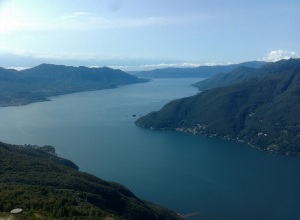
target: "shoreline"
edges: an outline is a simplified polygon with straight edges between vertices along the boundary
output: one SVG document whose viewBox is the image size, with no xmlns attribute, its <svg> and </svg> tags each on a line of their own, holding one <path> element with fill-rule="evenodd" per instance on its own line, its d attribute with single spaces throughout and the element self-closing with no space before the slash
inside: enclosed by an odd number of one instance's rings
<svg viewBox="0 0 300 220">
<path fill-rule="evenodd" d="M 195 128 L 184 128 L 180 127 L 174 128 L 161 128 L 147 127 L 142 125 L 135 122 L 135 125 L 141 127 L 141 128 L 145 128 L 153 130 L 167 130 L 180 132 L 189 134 L 203 136 L 209 138 L 216 138 L 228 141 L 232 141 L 245 144 L 246 145 L 249 147 L 254 148 L 263 152 L 274 154 L 278 154 L 281 155 L 299 157 L 300 159 L 300 153 L 287 152 L 283 153 L 278 152 L 271 149 L 272 150 L 267 150 L 270 148 L 263 149 L 251 143 L 241 139 L 237 138 L 233 138 L 226 135 L 227 136 L 223 136 L 216 134 L 218 133 L 206 133 L 202 131 L 196 131 L 197 127 Z M 203 129 L 205 127 L 204 125 Z"/>
</svg>

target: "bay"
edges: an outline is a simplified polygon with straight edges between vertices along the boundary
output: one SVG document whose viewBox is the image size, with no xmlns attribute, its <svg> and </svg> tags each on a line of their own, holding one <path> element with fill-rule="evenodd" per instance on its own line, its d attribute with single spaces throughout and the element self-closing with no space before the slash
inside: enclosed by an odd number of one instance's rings
<svg viewBox="0 0 300 220">
<path fill-rule="evenodd" d="M 237 142 L 214 139 L 171 131 L 155 131 L 141 128 L 134 125 L 134 121 L 140 116 L 159 109 L 169 101 L 177 98 L 189 96 L 197 93 L 196 89 L 189 85 L 200 79 L 157 79 L 148 83 L 123 86 L 116 89 L 70 94 L 51 98 L 50 102 L 35 103 L 25 106 L 0 108 L 0 141 L 16 144 L 24 144 L 53 145 L 60 156 L 70 159 L 78 165 L 82 171 L 89 172 L 101 178 L 123 184 L 140 197 L 172 209 L 193 219 L 202 219 L 207 220 L 216 219 L 229 220 L 238 219 L 279 220 L 283 219 L 296 220 L 300 219 L 300 158 L 266 153 Z"/>
</svg>

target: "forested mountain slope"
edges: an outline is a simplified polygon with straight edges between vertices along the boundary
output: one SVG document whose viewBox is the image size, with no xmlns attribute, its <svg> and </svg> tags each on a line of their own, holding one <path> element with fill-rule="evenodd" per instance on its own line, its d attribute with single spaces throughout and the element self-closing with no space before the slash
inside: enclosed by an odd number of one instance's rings
<svg viewBox="0 0 300 220">
<path fill-rule="evenodd" d="M 181 219 L 176 213 L 140 199 L 123 186 L 117 183 L 104 181 L 90 174 L 78 171 L 78 167 L 70 161 L 56 156 L 54 148 L 50 146 L 39 147 L 35 146 L 19 146 L 7 144 L 0 142 L 0 219 L 5 216 L 9 219 L 9 212 L 15 208 L 22 208 L 25 212 L 16 219 L 130 219 L 140 219 L 151 220 L 166 219 L 170 220 Z"/>
<path fill-rule="evenodd" d="M 48 101 L 47 97 L 69 93 L 87 91 L 104 89 L 115 88 L 118 86 L 135 83 L 147 82 L 147 80 L 138 78 L 132 75 L 126 73 L 120 70 L 117 70 L 106 67 L 99 68 L 77 67 L 59 65 L 45 64 L 38 65 L 39 66 L 21 71 L 17 71 L 8 69 L 0 68 L 0 106 L 19 105 L 27 104 L 38 101 Z"/>
<path fill-rule="evenodd" d="M 266 151 L 288 154 L 300 155 L 300 67 L 287 71 L 269 74 L 265 77 L 255 78 L 228 86 L 220 87 L 202 92 L 194 96 L 173 101 L 164 106 L 160 111 L 153 112 L 137 120 L 136 124 L 143 127 L 158 129 L 174 129 L 187 132 L 228 139 L 236 139 L 242 141 Z M 279 68 L 280 71 L 286 68 Z"/>
</svg>

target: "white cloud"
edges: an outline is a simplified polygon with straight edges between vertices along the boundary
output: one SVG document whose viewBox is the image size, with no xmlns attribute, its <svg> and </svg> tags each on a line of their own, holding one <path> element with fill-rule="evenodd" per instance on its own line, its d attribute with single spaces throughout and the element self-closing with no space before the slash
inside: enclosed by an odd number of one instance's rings
<svg viewBox="0 0 300 220">
<path fill-rule="evenodd" d="M 73 13 L 61 16 L 62 19 L 72 19 L 84 16 L 91 14 L 87 12 L 75 12 Z"/>
<path fill-rule="evenodd" d="M 65 28 L 67 27 L 80 30 L 85 29 L 99 29 L 106 28 L 104 29 L 110 28 L 108 29 L 115 28 L 135 28 L 151 26 L 164 25 L 173 25 L 192 22 L 195 18 L 186 18 L 164 17 L 150 17 L 131 19 L 133 18 L 117 19 L 111 19 L 103 17 L 96 15 L 85 13 L 87 14 L 73 14 L 60 17 L 65 20 L 63 21 L 69 23 L 63 27 Z M 80 17 L 80 20 L 76 19 Z"/>
<path fill-rule="evenodd" d="M 0 33 L 4 33 L 29 30 L 32 31 L 47 31 L 60 30 L 64 31 L 71 30 L 81 30 L 109 29 L 116 28 L 136 28 L 152 26 L 173 25 L 190 23 L 206 19 L 207 18 L 203 16 L 179 17 L 166 17 L 162 16 L 154 17 L 126 18 L 119 19 L 117 18 L 113 18 L 103 17 L 98 14 L 81 11 L 65 14 L 58 16 L 50 16 L 40 17 L 34 14 L 32 15 L 26 14 L 26 12 L 17 8 L 11 8 L 4 10 L 0 15 Z"/>
<path fill-rule="evenodd" d="M 6 67 L 6 69 L 15 69 L 15 70 L 19 71 L 31 68 L 32 67 L 17 67 L 11 66 L 13 67 Z"/>
<path fill-rule="evenodd" d="M 272 51 L 265 56 L 262 60 L 268 62 L 275 62 L 283 59 L 298 58 L 300 57 L 298 53 L 293 51 L 286 51 L 282 50 L 278 50 L 276 51 Z"/>
</svg>

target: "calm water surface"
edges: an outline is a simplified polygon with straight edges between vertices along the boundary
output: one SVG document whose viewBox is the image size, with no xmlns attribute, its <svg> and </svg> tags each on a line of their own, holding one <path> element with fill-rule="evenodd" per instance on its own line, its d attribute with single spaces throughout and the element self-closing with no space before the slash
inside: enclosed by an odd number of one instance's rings
<svg viewBox="0 0 300 220">
<path fill-rule="evenodd" d="M 138 116 L 160 108 L 169 101 L 173 99 L 193 95 L 198 91 L 189 84 L 199 81 L 199 79 L 159 79 L 149 83 L 124 86 L 117 89 L 72 94 L 52 98 L 51 102 L 36 103 L 25 106 L 0 108 L 0 140 L 5 142 L 19 144 L 37 144 L 42 145 L 49 144 L 55 146 L 59 155 L 75 162 L 82 171 L 86 171 L 104 179 L 119 182 L 126 186 L 138 196 L 167 207 L 183 214 L 198 213 L 198 215 L 188 219 L 210 220 L 214 219 L 231 220 L 269 220 L 300 220 L 300 158 L 290 157 L 265 153 L 238 143 L 190 135 L 172 131 L 156 131 L 135 127 L 134 122 Z"/>
</svg>

